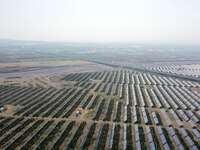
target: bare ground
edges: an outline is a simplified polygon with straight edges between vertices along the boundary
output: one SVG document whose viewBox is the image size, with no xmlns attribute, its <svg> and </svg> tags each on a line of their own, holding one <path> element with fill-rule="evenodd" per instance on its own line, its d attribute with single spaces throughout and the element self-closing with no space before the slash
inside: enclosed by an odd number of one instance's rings
<svg viewBox="0 0 200 150">
<path fill-rule="evenodd" d="M 73 86 L 74 82 L 68 82 L 61 80 L 61 78 L 70 73 L 90 72 L 108 70 L 113 69 L 110 67 L 85 61 L 78 60 L 68 61 L 70 60 L 66 61 L 56 61 L 38 62 L 8 63 L 0 64 L 0 84 L 3 85 L 10 85 L 34 87 L 43 87 L 45 88 L 52 87 L 56 88 L 69 87 Z"/>
</svg>

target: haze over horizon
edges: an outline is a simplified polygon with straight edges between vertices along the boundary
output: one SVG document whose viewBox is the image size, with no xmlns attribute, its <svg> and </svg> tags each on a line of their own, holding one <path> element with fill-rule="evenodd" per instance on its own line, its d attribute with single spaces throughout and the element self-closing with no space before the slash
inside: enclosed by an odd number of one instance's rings
<svg viewBox="0 0 200 150">
<path fill-rule="evenodd" d="M 168 0 L 164 1 L 156 0 L 108 0 L 110 1 L 103 0 L 99 1 L 95 0 L 60 0 L 56 1 L 50 0 L 19 0 L 21 1 L 13 0 L 0 0 L 0 18 L 1 22 L 0 27 L 0 39 L 17 39 L 43 41 L 54 41 L 77 42 L 131 42 L 140 43 L 189 44 L 199 45 L 200 41 L 200 8 L 199 10 L 200 0 L 192 0 L 188 1 L 184 0 Z"/>
</svg>

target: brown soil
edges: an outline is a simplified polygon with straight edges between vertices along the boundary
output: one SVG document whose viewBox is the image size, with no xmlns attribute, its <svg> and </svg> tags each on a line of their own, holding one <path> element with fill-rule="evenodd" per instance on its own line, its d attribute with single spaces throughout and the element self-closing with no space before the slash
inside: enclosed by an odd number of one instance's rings
<svg viewBox="0 0 200 150">
<path fill-rule="evenodd" d="M 200 92 L 200 88 L 193 88 L 195 87 L 191 88 L 192 91 Z"/>
<path fill-rule="evenodd" d="M 17 106 L 9 105 L 5 105 L 4 108 L 5 106 L 5 111 L 0 114 L 10 115 L 13 115 L 16 111 L 18 108 Z"/>
</svg>

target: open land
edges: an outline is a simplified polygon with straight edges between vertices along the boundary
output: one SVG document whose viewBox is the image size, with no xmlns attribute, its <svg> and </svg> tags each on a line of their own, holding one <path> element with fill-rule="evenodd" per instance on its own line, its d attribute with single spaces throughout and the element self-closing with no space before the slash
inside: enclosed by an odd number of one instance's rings
<svg viewBox="0 0 200 150">
<path fill-rule="evenodd" d="M 60 45 L 42 46 L 43 50 L 42 52 L 35 51 L 41 44 L 34 46 L 31 43 L 31 47 L 23 47 L 23 50 L 28 49 L 34 49 L 31 56 L 27 51 L 14 57 L 13 47 L 3 45 L 0 49 L 10 49 L 9 53 L 2 52 L 3 57 L 0 66 L 0 104 L 5 110 L 0 113 L 0 148 L 9 150 L 12 149 L 19 149 L 23 150 L 28 149 L 83 149 L 148 149 L 200 149 L 200 83 L 197 76 L 193 76 L 187 75 L 171 72 L 161 71 L 156 69 L 152 72 L 151 67 L 160 62 L 164 62 L 173 66 L 180 64 L 187 68 L 187 64 L 198 66 L 198 58 L 197 54 L 183 56 L 177 52 L 166 53 L 171 57 L 167 57 L 159 51 L 152 52 L 152 48 L 142 51 L 140 47 L 125 47 L 126 50 L 122 51 L 124 45 L 112 48 L 104 46 L 90 45 L 84 45 L 67 48 L 74 51 L 63 51 L 65 47 Z M 57 52 L 44 53 L 45 50 L 52 47 L 56 47 L 62 49 Z M 194 70 L 190 68 L 189 73 L 194 74 Z M 150 52 L 155 54 L 150 56 Z"/>
</svg>

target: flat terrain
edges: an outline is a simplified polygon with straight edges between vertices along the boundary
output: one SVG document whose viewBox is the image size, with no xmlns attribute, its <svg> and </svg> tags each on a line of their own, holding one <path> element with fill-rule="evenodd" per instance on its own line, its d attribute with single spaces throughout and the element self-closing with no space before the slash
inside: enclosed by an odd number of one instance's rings
<svg viewBox="0 0 200 150">
<path fill-rule="evenodd" d="M 200 84 L 195 82 L 181 80 L 173 78 L 143 73 L 133 70 L 120 69 L 116 70 L 68 74 L 60 79 L 67 84 L 59 89 L 52 87 L 46 88 L 40 87 L 0 86 L 0 101 L 8 110 L 0 114 L 1 135 L 0 140 L 1 148 L 6 149 L 16 148 L 19 149 L 65 149 L 127 149 L 183 149 L 187 149 L 191 148 L 195 149 L 199 149 L 199 145 L 200 125 L 199 127 L 200 111 L 200 94 L 196 89 L 200 89 Z"/>
<path fill-rule="evenodd" d="M 170 64 L 172 65 L 165 65 L 167 66 L 163 65 L 164 66 L 160 65 L 156 65 L 151 67 L 148 67 L 146 68 L 154 71 L 167 73 L 179 75 L 188 76 L 196 78 L 200 78 L 200 64 L 190 64 L 176 65 Z"/>
<path fill-rule="evenodd" d="M 200 54 L 199 47 L 175 47 L 165 46 L 121 44 L 95 44 L 34 42 L 6 40 L 0 41 L 0 142 L 0 149 L 10 150 L 13 149 L 21 150 L 32 149 L 36 150 L 53 149 L 102 150 L 115 149 L 161 150 L 178 149 L 195 150 L 200 149 L 200 83 L 198 74 L 200 61 Z"/>
<path fill-rule="evenodd" d="M 91 72 L 105 70 L 112 70 L 112 67 L 111 67 L 86 61 L 74 60 L 65 60 L 61 61 L 32 61 L 26 62 L 4 63 L 0 64 L 0 84 L 3 85 L 13 85 L 17 86 L 34 87 L 42 87 L 46 88 L 50 87 L 59 88 L 64 87 L 62 86 L 66 84 L 66 82 L 60 79 L 67 74 L 71 73 L 84 72 Z"/>
<path fill-rule="evenodd" d="M 37 61 L 35 60 L 33 61 L 18 62 L 12 63 L 1 63 L 0 66 L 0 77 L 8 77 L 6 78 L 13 77 L 32 77 L 37 76 L 37 77 L 41 75 L 43 76 L 46 75 L 59 75 L 69 73 L 78 72 L 95 71 L 100 70 L 107 70 L 112 68 L 106 66 L 90 62 L 86 61 L 74 60 L 68 60 L 58 61 L 54 60 L 50 61 Z"/>
</svg>

